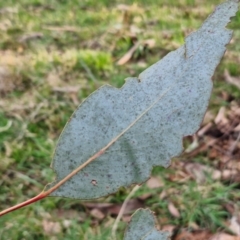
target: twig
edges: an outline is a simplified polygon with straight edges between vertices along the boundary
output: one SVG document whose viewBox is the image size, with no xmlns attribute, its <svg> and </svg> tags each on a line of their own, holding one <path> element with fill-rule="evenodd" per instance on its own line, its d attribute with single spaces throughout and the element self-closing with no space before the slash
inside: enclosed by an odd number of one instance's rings
<svg viewBox="0 0 240 240">
<path fill-rule="evenodd" d="M 228 156 L 228 158 L 226 162 L 225 161 L 225 166 L 227 166 L 231 160 L 232 158 L 233 153 L 236 148 L 238 143 L 240 140 L 240 133 L 239 133 L 237 138 L 235 142 L 230 146 L 228 151 L 226 155 Z M 231 180 L 232 180 L 234 176 L 232 176 Z"/>
<path fill-rule="evenodd" d="M 232 154 L 237 146 L 237 145 L 240 140 L 240 132 L 236 140 L 231 146 L 229 150 L 229 155 L 233 155 Z"/>
<path fill-rule="evenodd" d="M 112 228 L 112 239 L 116 240 L 117 239 L 116 236 L 116 231 L 118 227 L 118 225 L 123 215 L 125 210 L 128 203 L 131 198 L 140 187 L 139 185 L 136 185 L 129 194 L 124 201 L 117 217 Z"/>
<path fill-rule="evenodd" d="M 140 46 L 141 42 L 139 41 L 140 42 L 136 42 L 130 49 L 122 58 L 118 60 L 117 65 L 123 65 L 129 61 L 132 57 L 134 53 L 138 48 Z"/>
</svg>

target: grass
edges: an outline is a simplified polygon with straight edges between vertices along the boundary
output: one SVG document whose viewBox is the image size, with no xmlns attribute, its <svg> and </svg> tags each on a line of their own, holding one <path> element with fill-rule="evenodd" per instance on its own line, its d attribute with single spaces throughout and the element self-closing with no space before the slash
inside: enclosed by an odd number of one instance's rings
<svg viewBox="0 0 240 240">
<path fill-rule="evenodd" d="M 62 129 L 77 105 L 96 89 L 106 83 L 119 87 L 124 83 L 124 79 L 129 76 L 137 76 L 142 70 L 182 44 L 186 35 L 198 28 L 219 1 L 169 0 L 147 1 L 112 1 L 100 0 L 68 1 L 24 0 L 14 1 L 0 1 L 0 27 L 1 31 L 0 48 L 0 95 L 0 170 L 1 174 L 0 187 L 0 207 L 4 209 L 34 196 L 42 191 L 43 187 L 54 179 L 54 174 L 49 166 L 56 142 Z M 153 171 L 153 175 L 161 175 L 165 186 L 157 189 L 149 189 L 145 183 L 135 195 L 138 197 L 148 193 L 152 196 L 144 201 L 144 205 L 154 210 L 160 224 L 172 224 L 180 228 L 191 228 L 194 222 L 199 226 L 214 232 L 227 227 L 223 224 L 230 215 L 223 207 L 223 203 L 239 201 L 238 184 L 212 180 L 211 175 L 203 185 L 191 179 L 184 182 L 174 181 L 169 178 L 177 171 L 174 167 L 167 169 L 156 167 Z M 56 198 L 49 198 L 0 218 L 0 240 L 39 239 L 108 239 L 115 216 L 108 215 L 101 221 L 94 219 L 81 201 Z M 220 96 L 224 90 L 236 99 L 240 97 L 239 90 L 223 81 L 223 72 L 226 67 L 232 75 L 239 75 L 239 62 L 236 58 L 240 51 L 238 43 L 239 37 L 240 13 L 229 26 L 235 30 L 235 36 L 224 61 L 220 64 L 214 77 L 214 89 L 210 104 L 210 110 L 217 111 L 221 106 L 230 104 Z M 134 54 L 132 60 L 123 66 L 116 65 L 117 61 L 131 48 L 136 41 L 144 41 L 150 39 L 156 40 L 153 48 L 146 48 L 142 45 Z M 121 189 L 118 193 L 100 200 L 103 202 L 122 203 L 130 190 Z M 169 200 L 180 208 L 181 218 L 173 218 L 167 208 Z M 198 156 L 192 161 L 212 165 L 205 156 Z M 126 223 L 121 223 L 119 227 L 119 239 L 121 239 Z M 120 3 L 126 3 L 129 7 L 126 12 L 122 11 Z M 160 199 L 158 195 L 166 191 L 167 197 Z M 2 73 L 7 81 L 1 85 Z M 52 230 L 45 227 L 52 224 Z M 71 92 L 67 89 L 71 85 Z"/>
</svg>

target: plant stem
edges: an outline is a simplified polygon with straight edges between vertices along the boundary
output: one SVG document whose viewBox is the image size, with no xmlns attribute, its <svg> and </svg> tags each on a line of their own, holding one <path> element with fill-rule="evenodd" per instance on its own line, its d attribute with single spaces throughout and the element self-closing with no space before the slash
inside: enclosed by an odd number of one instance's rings
<svg viewBox="0 0 240 240">
<path fill-rule="evenodd" d="M 38 201 L 48 196 L 51 193 L 45 192 L 44 191 L 42 192 L 38 195 L 21 203 L 6 209 L 0 212 L 0 216 L 2 216 L 8 213 L 21 208 L 28 205 Z"/>
</svg>

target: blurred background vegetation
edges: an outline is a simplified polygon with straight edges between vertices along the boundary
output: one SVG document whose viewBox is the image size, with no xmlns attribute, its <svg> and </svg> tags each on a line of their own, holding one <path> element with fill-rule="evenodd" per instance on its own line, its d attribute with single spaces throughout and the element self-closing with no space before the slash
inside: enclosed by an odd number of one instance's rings
<svg viewBox="0 0 240 240">
<path fill-rule="evenodd" d="M 41 192 L 45 185 L 54 180 L 54 174 L 49 166 L 56 142 L 65 124 L 78 105 L 93 91 L 104 84 L 110 84 L 117 87 L 122 87 L 125 77 L 136 76 L 143 70 L 163 57 L 169 52 L 184 44 L 184 39 L 188 34 L 197 29 L 220 1 L 192 0 L 138 0 L 134 1 L 106 0 L 0 0 L 0 174 L 0 204 L 1 210 L 30 198 Z M 223 60 L 214 75 L 214 88 L 208 111 L 199 134 L 185 139 L 184 145 L 187 150 L 183 156 L 173 160 L 172 166 L 166 170 L 156 166 L 153 171 L 153 178 L 139 189 L 129 203 L 118 229 L 118 238 L 122 239 L 124 229 L 133 211 L 140 207 L 148 207 L 155 211 L 159 226 L 172 232 L 172 239 L 181 239 L 180 234 L 189 234 L 197 239 L 195 234 L 206 234 L 200 239 L 205 239 L 216 232 L 236 233 L 230 223 L 238 216 L 240 194 L 239 190 L 240 152 L 239 139 L 240 125 L 240 79 L 239 57 L 240 49 L 240 14 L 238 13 L 229 26 L 234 32 L 234 37 Z M 131 189 L 121 189 L 115 194 L 91 203 L 61 198 L 48 198 L 0 218 L 0 240 L 10 239 L 14 240 L 25 239 L 73 239 L 100 240 L 111 239 L 111 228 L 124 200 L 128 195 Z"/>
</svg>

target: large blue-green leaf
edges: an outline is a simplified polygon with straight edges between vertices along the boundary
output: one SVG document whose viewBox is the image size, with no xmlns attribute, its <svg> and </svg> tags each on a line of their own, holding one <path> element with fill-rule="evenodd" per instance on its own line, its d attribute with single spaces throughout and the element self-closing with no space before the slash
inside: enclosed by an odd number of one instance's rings
<svg viewBox="0 0 240 240">
<path fill-rule="evenodd" d="M 120 89 L 115 88 L 108 85 L 102 87 L 89 96 L 77 109 L 62 132 L 54 156 L 52 166 L 57 175 L 56 181 L 48 185 L 46 189 L 51 189 L 51 196 L 59 196 L 86 199 L 98 198 L 115 192 L 122 186 L 128 187 L 132 184 L 140 184 L 148 179 L 154 165 L 169 166 L 171 158 L 180 154 L 182 150 L 182 138 L 197 131 L 207 108 L 212 88 L 212 82 L 211 78 L 224 53 L 232 35 L 232 31 L 224 28 L 235 14 L 238 8 L 238 0 L 230 0 L 218 6 L 213 13 L 204 23 L 200 29 L 186 38 L 186 43 L 178 49 L 170 53 L 161 60 L 148 68 L 136 78 L 127 78 L 124 86 Z"/>
</svg>

